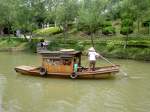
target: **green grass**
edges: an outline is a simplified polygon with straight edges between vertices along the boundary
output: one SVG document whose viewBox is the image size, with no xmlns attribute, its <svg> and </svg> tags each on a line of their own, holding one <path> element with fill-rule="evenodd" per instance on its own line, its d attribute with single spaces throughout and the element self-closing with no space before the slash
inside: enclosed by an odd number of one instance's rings
<svg viewBox="0 0 150 112">
<path fill-rule="evenodd" d="M 127 47 L 128 48 L 124 49 L 124 45 L 125 41 L 124 37 L 114 37 L 110 38 L 110 37 L 106 39 L 104 38 L 98 38 L 94 39 L 94 43 L 96 51 L 107 57 L 116 58 L 130 59 L 141 60 L 146 60 L 150 61 L 150 39 L 137 39 L 137 40 L 134 38 L 128 40 Z M 64 39 L 59 37 L 54 39 L 53 40 L 49 46 L 49 50 L 58 50 L 62 48 L 72 48 L 77 50 L 81 50 L 85 55 L 88 51 L 88 48 L 91 47 L 91 42 L 90 38 L 86 37 L 88 38 L 81 37 L 83 38 L 81 39 L 80 40 L 78 36 L 70 36 L 72 37 L 68 37 L 64 43 Z"/>
<path fill-rule="evenodd" d="M 11 37 L 11 38 L 6 37 L 2 38 L 1 36 L 0 41 L 0 49 L 1 51 L 6 50 L 7 51 L 9 49 L 14 48 L 19 50 L 27 48 L 26 47 L 26 43 L 27 43 L 24 39 L 20 38 Z"/>
<path fill-rule="evenodd" d="M 150 38 L 148 37 L 129 37 L 129 39 L 127 43 L 127 47 L 128 48 L 124 49 L 125 37 L 114 36 L 106 37 L 100 37 L 96 36 L 95 38 L 94 36 L 94 43 L 96 51 L 107 57 L 116 58 L 131 59 L 142 60 L 146 60 L 150 61 Z M 76 50 L 79 50 L 83 52 L 83 54 L 86 54 L 88 52 L 88 48 L 92 46 L 91 43 L 90 36 L 84 35 L 82 33 L 78 32 L 79 33 L 69 34 L 68 35 L 68 39 L 67 37 L 65 42 L 62 34 L 60 34 L 54 35 L 50 37 L 43 37 L 37 38 L 39 37 L 34 37 L 31 42 L 27 42 L 23 39 L 17 38 L 12 37 L 11 39 L 7 38 L 0 38 L 0 50 L 3 49 L 7 49 L 15 47 L 15 48 L 20 49 L 24 49 L 27 51 L 36 52 L 36 46 L 38 41 L 39 43 L 41 39 L 44 39 L 50 41 L 50 45 L 48 47 L 49 50 L 59 50 L 62 48 L 72 48 Z"/>
<path fill-rule="evenodd" d="M 58 27 L 48 27 L 50 28 L 39 29 L 34 31 L 33 34 L 39 36 L 51 36 L 49 35 L 56 34 L 62 32 L 60 28 Z"/>
</svg>

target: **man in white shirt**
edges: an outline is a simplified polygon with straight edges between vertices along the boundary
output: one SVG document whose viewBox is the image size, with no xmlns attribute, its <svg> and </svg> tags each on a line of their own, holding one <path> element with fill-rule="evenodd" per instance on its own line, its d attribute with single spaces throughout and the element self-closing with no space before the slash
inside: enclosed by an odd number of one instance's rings
<svg viewBox="0 0 150 112">
<path fill-rule="evenodd" d="M 97 53 L 96 53 L 94 48 L 92 46 L 89 50 L 88 57 L 89 55 L 89 70 L 93 69 L 91 70 L 95 71 L 96 57 L 97 57 L 101 56 Z"/>
</svg>

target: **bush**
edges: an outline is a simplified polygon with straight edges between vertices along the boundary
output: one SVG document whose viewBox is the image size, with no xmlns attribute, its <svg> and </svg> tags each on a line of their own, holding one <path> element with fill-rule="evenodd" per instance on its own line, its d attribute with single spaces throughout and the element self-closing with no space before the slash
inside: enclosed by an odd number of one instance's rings
<svg viewBox="0 0 150 112">
<path fill-rule="evenodd" d="M 128 18 L 124 18 L 122 21 L 122 23 L 120 33 L 124 35 L 127 35 L 133 33 L 133 20 Z"/>
<path fill-rule="evenodd" d="M 112 51 L 115 47 L 115 43 L 112 41 L 107 43 L 107 47 L 108 51 Z"/>
<path fill-rule="evenodd" d="M 133 27 L 122 27 L 120 33 L 124 35 L 131 34 L 133 31 Z"/>
<path fill-rule="evenodd" d="M 125 49 L 121 48 L 117 48 L 113 49 L 110 53 L 109 50 L 107 55 L 109 55 L 109 57 L 120 58 L 124 58 L 125 60 L 128 56 L 128 54 L 127 54 Z"/>
<path fill-rule="evenodd" d="M 139 41 L 135 40 L 137 41 L 133 40 L 128 41 L 128 44 L 127 45 L 131 47 L 145 48 L 146 48 L 150 47 L 150 41 L 146 40 L 141 40 Z"/>
<path fill-rule="evenodd" d="M 105 21 L 102 25 L 102 27 L 107 27 L 112 26 L 112 22 L 110 21 Z"/>
<path fill-rule="evenodd" d="M 36 52 L 37 48 L 36 50 L 37 46 L 37 42 L 38 43 L 42 41 L 44 41 L 44 39 L 42 38 L 33 38 L 32 37 L 31 42 L 28 43 L 29 48 L 27 49 L 32 52 Z"/>
<path fill-rule="evenodd" d="M 75 45 L 75 49 L 79 51 L 83 51 L 85 46 L 83 42 L 79 42 Z"/>
<path fill-rule="evenodd" d="M 52 51 L 59 50 L 61 47 L 60 43 L 59 45 L 58 42 L 54 41 L 51 41 L 49 45 L 48 46 L 48 50 Z"/>
<path fill-rule="evenodd" d="M 150 49 L 148 48 L 141 49 L 139 48 L 129 48 L 128 51 L 129 55 L 130 53 L 129 57 L 133 58 L 131 59 L 141 60 L 150 61 Z"/>
<path fill-rule="evenodd" d="M 120 26 L 124 27 L 133 26 L 133 21 L 130 19 L 124 18 L 126 19 L 122 20 L 122 25 Z"/>
<path fill-rule="evenodd" d="M 144 21 L 142 24 L 142 26 L 147 27 L 149 27 L 150 21 L 150 20 L 146 20 L 148 21 Z"/>
<path fill-rule="evenodd" d="M 31 41 L 33 43 L 37 43 L 42 41 L 43 42 L 44 42 L 44 38 L 32 38 Z"/>
<path fill-rule="evenodd" d="M 115 34 L 115 28 L 111 26 L 107 27 L 105 27 L 102 31 L 103 34 L 107 35 L 111 34 Z"/>
<path fill-rule="evenodd" d="M 85 32 L 89 33 L 89 29 L 88 25 L 87 25 L 83 23 L 79 23 L 77 26 L 77 30 L 80 31 L 87 31 Z"/>
<path fill-rule="evenodd" d="M 39 29 L 33 32 L 33 34 L 40 36 L 49 36 L 53 34 L 57 34 L 62 32 L 62 30 L 58 27 L 48 27 L 50 28 Z"/>
</svg>

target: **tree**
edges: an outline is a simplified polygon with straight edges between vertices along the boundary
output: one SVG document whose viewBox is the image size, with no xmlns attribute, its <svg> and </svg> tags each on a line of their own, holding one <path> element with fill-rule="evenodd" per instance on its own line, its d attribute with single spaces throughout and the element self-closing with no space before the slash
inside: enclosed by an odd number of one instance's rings
<svg viewBox="0 0 150 112">
<path fill-rule="evenodd" d="M 78 9 L 78 1 L 76 0 L 62 0 L 57 6 L 55 11 L 56 11 L 55 15 L 57 24 L 62 27 L 63 27 L 64 40 L 67 36 L 68 27 L 69 23 L 72 23 L 77 15 Z"/>
<path fill-rule="evenodd" d="M 0 3 L 0 15 L 1 13 L 0 20 L 0 33 L 3 34 L 3 30 L 4 28 L 8 28 L 8 34 L 10 34 L 11 27 L 13 22 L 14 22 L 16 13 L 15 7 L 16 1 L 10 0 L 1 0 Z"/>
<path fill-rule="evenodd" d="M 46 2 L 45 6 L 47 10 L 46 11 L 46 17 L 45 21 L 52 24 L 55 24 L 56 27 L 57 23 L 56 20 L 57 22 L 56 18 L 57 14 L 55 13 L 58 11 L 57 8 L 59 5 L 61 1 L 62 0 L 45 0 L 45 4 Z"/>
<path fill-rule="evenodd" d="M 91 42 L 93 47 L 94 47 L 93 36 L 95 33 L 100 27 L 104 20 L 104 15 L 103 15 L 105 8 L 105 6 L 106 2 L 99 0 L 88 0 L 88 2 L 83 3 L 83 4 L 79 11 L 78 22 L 78 27 L 82 27 L 82 30 L 88 31 L 91 37 Z"/>
<path fill-rule="evenodd" d="M 129 18 L 125 18 L 122 20 L 122 24 L 120 33 L 124 35 L 126 35 L 125 41 L 124 48 L 126 48 L 129 34 L 133 33 L 133 20 Z"/>
<path fill-rule="evenodd" d="M 1 0 L 0 3 L 0 15 L 1 13 L 0 20 L 0 35 L 3 35 L 4 34 L 3 30 L 4 28 L 5 23 L 6 25 L 5 16 L 5 12 L 6 6 L 4 6 L 3 2 L 5 2 Z"/>
<path fill-rule="evenodd" d="M 30 32 L 31 35 L 32 33 L 32 32 L 37 25 L 36 24 L 34 20 L 34 13 L 36 12 L 33 12 L 31 4 L 32 3 L 28 1 L 27 3 L 27 0 L 20 0 L 18 3 L 17 12 L 14 24 L 13 25 L 13 26 L 15 30 L 20 29 L 25 38 L 27 39 L 26 37 L 26 33 L 29 32 Z"/>
<path fill-rule="evenodd" d="M 129 18 L 131 18 L 135 21 L 137 21 L 137 24 L 138 34 L 140 30 L 140 24 L 145 15 L 147 16 L 147 13 L 146 12 L 150 10 L 149 8 L 150 6 L 150 1 L 148 0 L 141 0 L 143 1 L 139 0 L 123 0 L 120 5 L 121 9 L 120 7 L 120 14 L 122 19 L 124 17 L 121 15 L 127 15 L 131 17 Z"/>
<path fill-rule="evenodd" d="M 33 14 L 32 12 L 34 20 L 34 22 L 36 22 L 39 28 L 42 28 L 42 23 L 43 25 L 46 21 L 46 16 L 47 18 L 46 11 L 47 11 L 46 6 L 47 0 L 31 0 L 31 6 Z"/>
<path fill-rule="evenodd" d="M 122 2 L 122 0 L 109 0 L 106 6 L 106 12 L 105 13 L 106 17 L 112 20 L 116 20 L 120 18 L 120 12 L 122 4 L 121 6 Z"/>
<path fill-rule="evenodd" d="M 132 5 L 133 7 L 134 5 L 134 11 L 137 22 L 138 28 L 138 32 L 139 34 L 140 26 L 140 22 L 141 22 L 143 17 L 146 15 L 147 17 L 146 13 L 149 9 L 150 5 L 150 1 L 148 0 L 132 0 L 130 1 Z"/>
</svg>

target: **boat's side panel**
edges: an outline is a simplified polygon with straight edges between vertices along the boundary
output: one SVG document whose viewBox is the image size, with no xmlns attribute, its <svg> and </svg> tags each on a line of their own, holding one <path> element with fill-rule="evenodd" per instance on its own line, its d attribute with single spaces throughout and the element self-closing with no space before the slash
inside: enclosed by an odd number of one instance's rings
<svg viewBox="0 0 150 112">
<path fill-rule="evenodd" d="M 117 69 L 112 69 L 111 71 L 108 67 L 108 70 L 104 69 L 102 71 L 98 70 L 100 71 L 92 71 L 78 72 L 77 75 L 78 75 L 77 78 L 81 78 L 86 79 L 86 78 L 90 79 L 94 79 L 92 78 L 96 79 L 105 78 L 109 78 L 115 75 L 115 73 L 119 72 L 119 69 L 115 68 Z M 18 72 L 22 74 L 31 75 L 35 75 L 40 76 L 40 69 L 38 68 L 27 66 L 20 66 L 15 68 L 16 72 Z M 70 78 L 71 73 L 66 73 L 58 72 L 60 73 L 56 72 L 58 73 L 54 72 L 50 72 L 52 73 L 47 73 L 47 75 L 45 76 L 52 77 L 56 77 L 54 76 L 59 77 L 66 78 Z"/>
<path fill-rule="evenodd" d="M 69 64 L 71 65 L 66 65 L 54 63 L 52 64 L 53 63 L 49 63 L 45 61 L 44 60 L 42 66 L 46 69 L 48 73 L 72 73 L 73 71 L 73 63 Z"/>
<path fill-rule="evenodd" d="M 56 65 L 58 66 L 52 65 L 48 65 L 46 62 L 44 65 L 44 69 L 45 67 L 48 73 L 72 73 L 73 72 L 72 68 L 74 68 L 72 66 L 62 65 Z"/>
<path fill-rule="evenodd" d="M 110 78 L 114 76 L 116 74 L 110 73 L 106 73 L 104 74 L 91 75 L 79 75 L 78 79 L 79 78 L 88 79 L 101 79 Z"/>
<path fill-rule="evenodd" d="M 38 71 L 33 71 L 25 70 L 17 68 L 15 68 L 15 71 L 22 74 L 27 75 L 40 75 Z"/>
</svg>

